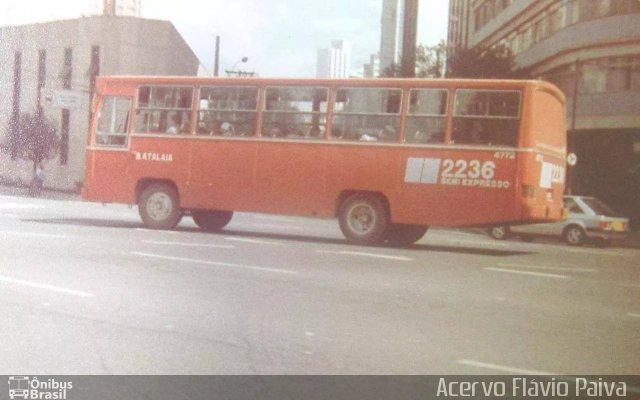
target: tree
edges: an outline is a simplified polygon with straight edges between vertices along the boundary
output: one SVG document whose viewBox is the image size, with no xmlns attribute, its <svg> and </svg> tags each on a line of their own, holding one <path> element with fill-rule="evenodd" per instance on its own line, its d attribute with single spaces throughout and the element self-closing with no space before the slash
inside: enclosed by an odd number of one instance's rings
<svg viewBox="0 0 640 400">
<path fill-rule="evenodd" d="M 446 44 L 442 40 L 438 45 L 430 46 L 419 45 L 416 49 L 416 61 L 415 76 L 418 78 L 441 78 L 445 69 L 446 49 Z M 386 68 L 381 72 L 380 77 L 401 77 L 401 63 L 393 63 L 392 65 Z"/>
<path fill-rule="evenodd" d="M 447 68 L 447 77 L 452 78 L 477 78 L 514 79 L 522 79 L 528 77 L 527 73 L 522 69 L 517 68 L 515 61 L 510 49 L 504 46 L 496 46 L 489 48 L 476 47 L 471 49 L 461 48 L 456 48 L 451 50 Z"/>
<path fill-rule="evenodd" d="M 7 134 L 3 150 L 9 153 L 12 160 L 21 159 L 32 161 L 34 171 L 37 164 L 46 159 L 53 157 L 58 146 L 59 140 L 55 129 L 52 122 L 48 120 L 39 112 L 34 115 L 28 113 L 20 115 L 17 120 L 14 118 L 9 121 L 6 128 Z"/>
</svg>

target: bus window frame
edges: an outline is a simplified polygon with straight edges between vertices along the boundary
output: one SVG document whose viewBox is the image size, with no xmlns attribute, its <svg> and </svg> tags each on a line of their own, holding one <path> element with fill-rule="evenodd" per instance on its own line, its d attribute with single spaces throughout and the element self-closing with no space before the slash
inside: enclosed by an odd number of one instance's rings
<svg viewBox="0 0 640 400">
<path fill-rule="evenodd" d="M 403 112 L 405 104 L 405 94 L 407 91 L 407 87 L 385 86 L 384 85 L 376 86 L 372 85 L 368 86 L 342 86 L 336 85 L 333 90 L 331 113 L 331 125 L 328 130 L 330 133 L 329 140 L 347 143 L 374 143 L 385 144 L 400 143 L 404 144 L 403 138 L 404 134 L 404 125 L 406 122 L 407 113 Z M 359 139 L 355 140 L 342 138 L 333 136 L 333 122 L 336 116 L 340 115 L 351 116 L 391 116 L 399 118 L 396 130 L 396 139 L 392 141 L 366 141 Z M 379 90 L 398 91 L 400 95 L 397 113 L 384 113 L 362 112 L 350 112 L 336 111 L 336 107 L 338 96 L 338 92 L 343 89 L 362 90 Z M 408 113 L 408 103 L 406 109 Z"/>
<path fill-rule="evenodd" d="M 100 95 L 99 101 L 97 105 L 97 111 L 93 114 L 97 113 L 99 115 L 95 119 L 95 126 L 90 145 L 92 147 L 109 150 L 129 150 L 131 143 L 131 137 L 133 124 L 133 120 L 132 116 L 135 110 L 134 105 L 134 100 L 131 95 L 121 94 L 108 94 L 104 95 Z M 100 121 L 102 117 L 103 108 L 108 98 L 121 99 L 125 99 L 129 101 L 129 109 L 127 114 L 125 130 L 123 132 L 100 134 Z M 112 137 L 125 137 L 125 143 L 121 145 L 119 144 L 115 144 L 99 143 L 97 138 L 101 136 Z M 118 108 L 114 108 L 115 111 Z"/>
<path fill-rule="evenodd" d="M 332 118 L 331 114 L 333 107 L 332 108 L 333 91 L 331 86 L 327 85 L 312 86 L 308 85 L 283 84 L 281 85 L 265 85 L 260 88 L 262 90 L 261 101 L 258 105 L 259 124 L 257 122 L 257 137 L 269 140 L 292 140 L 304 142 L 321 141 L 327 140 L 330 127 L 329 123 Z M 322 89 L 326 90 L 327 105 L 325 111 L 312 112 L 300 111 L 271 111 L 266 109 L 267 105 L 267 90 L 276 88 L 292 88 L 315 89 Z M 263 135 L 265 116 L 273 113 L 288 114 L 305 114 L 325 116 L 325 129 L 323 134 L 316 137 L 299 137 L 275 136 Z"/>
<path fill-rule="evenodd" d="M 448 144 L 459 147 L 464 147 L 501 148 L 515 149 L 521 147 L 524 117 L 523 112 L 523 101 L 526 88 L 502 89 L 472 88 L 466 87 L 464 88 L 456 87 L 450 100 L 452 109 L 448 117 L 447 142 Z M 517 137 L 514 145 L 497 145 L 480 143 L 476 144 L 468 143 L 458 143 L 454 142 L 454 123 L 456 118 L 475 119 L 518 120 L 518 126 Z M 488 114 L 482 115 L 459 115 L 456 113 L 457 109 L 456 105 L 457 97 L 459 92 L 479 92 L 502 93 L 518 93 L 518 112 L 517 117 L 511 116 L 493 116 Z"/>
<path fill-rule="evenodd" d="M 131 134 L 147 136 L 155 136 L 159 135 L 171 137 L 182 137 L 194 135 L 194 128 L 196 121 L 194 121 L 194 111 L 197 111 L 193 104 L 197 99 L 196 95 L 199 94 L 199 85 L 195 84 L 169 84 L 147 83 L 136 84 L 135 98 L 134 101 L 135 122 L 131 127 Z M 165 132 L 145 132 L 137 130 L 137 112 L 141 110 L 166 111 L 168 112 L 172 111 L 182 113 L 187 113 L 190 119 L 188 132 L 175 134 L 169 134 Z M 191 102 L 191 106 L 187 108 L 149 107 L 140 108 L 139 103 L 140 89 L 143 87 L 153 87 L 176 88 L 192 88 Z"/>
<path fill-rule="evenodd" d="M 193 127 L 191 133 L 201 138 L 204 137 L 246 138 L 253 138 L 258 137 L 259 129 L 261 125 L 260 121 L 261 117 L 261 112 L 260 108 L 261 104 L 261 92 L 264 88 L 259 85 L 247 85 L 243 84 L 239 85 L 227 84 L 218 85 L 212 84 L 196 85 L 196 91 L 192 108 L 194 112 L 194 120 L 192 126 L 195 126 L 195 130 Z M 255 122 L 253 134 L 249 135 L 229 135 L 231 136 L 208 134 L 198 134 L 198 124 L 201 111 L 202 112 L 255 112 Z M 256 106 L 255 110 L 245 109 L 200 109 L 201 94 L 202 90 L 209 88 L 236 88 L 241 89 L 245 88 L 252 89 L 256 89 Z"/>
<path fill-rule="evenodd" d="M 455 96 L 450 95 L 456 92 L 450 88 L 440 87 L 409 87 L 407 90 L 407 102 L 406 111 L 402 113 L 404 119 L 402 129 L 402 134 L 401 143 L 408 145 L 424 145 L 439 146 L 449 144 L 448 134 L 450 122 L 449 121 L 452 112 L 451 108 L 454 106 L 451 101 Z M 435 143 L 427 142 L 413 142 L 407 141 L 407 129 L 410 117 L 415 117 L 422 118 L 426 117 L 435 118 L 442 118 L 444 122 L 444 128 L 442 140 L 443 141 Z M 423 114 L 417 113 L 413 114 L 410 110 L 411 106 L 411 100 L 412 92 L 417 91 L 425 91 L 428 90 L 443 92 L 446 94 L 444 103 L 445 109 L 443 114 Z"/>
</svg>

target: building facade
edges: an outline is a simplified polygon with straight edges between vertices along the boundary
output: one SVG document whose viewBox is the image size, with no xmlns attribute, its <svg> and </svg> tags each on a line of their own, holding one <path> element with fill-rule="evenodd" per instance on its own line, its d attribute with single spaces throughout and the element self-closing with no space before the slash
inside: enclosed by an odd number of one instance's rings
<svg viewBox="0 0 640 400">
<path fill-rule="evenodd" d="M 551 81 L 561 88 L 567 97 L 567 125 L 569 132 L 569 149 L 578 155 L 578 164 L 570 172 L 570 188 L 574 193 L 595 195 L 608 201 L 629 215 L 640 216 L 640 103 L 640 0 L 453 0 L 450 12 L 449 37 L 453 44 L 464 43 L 468 47 L 503 45 L 511 49 L 518 66 L 527 70 L 532 77 Z M 467 15 L 461 11 L 468 7 Z"/>
<path fill-rule="evenodd" d="M 405 0 L 383 0 L 382 6 L 381 29 L 380 56 L 380 70 L 383 71 L 395 64 L 401 64 L 403 44 L 404 18 L 404 10 Z"/>
<path fill-rule="evenodd" d="M 317 65 L 316 76 L 319 78 L 348 78 L 350 75 L 351 51 L 350 45 L 343 40 L 336 40 L 331 43 L 331 48 L 319 49 L 317 55 Z"/>
<path fill-rule="evenodd" d="M 7 150 L 8 127 L 13 119 L 25 114 L 34 115 L 40 113 L 53 124 L 60 140 L 55 157 L 45 162 L 46 177 L 45 186 L 63 190 L 77 190 L 82 184 L 84 173 L 84 150 L 86 145 L 90 111 L 90 100 L 97 75 L 197 75 L 199 63 L 198 59 L 170 22 L 118 16 L 94 16 L 82 18 L 18 26 L 0 27 L 0 89 L 7 96 L 0 96 L 0 143 L 5 151 L 0 152 L 0 180 L 14 182 L 29 182 L 32 172 L 32 163 L 12 158 Z M 55 104 L 44 99 L 43 93 L 62 93 L 75 100 L 72 104 Z"/>
<path fill-rule="evenodd" d="M 107 15 L 117 15 L 124 16 L 141 17 L 141 0 L 102 0 L 102 14 Z"/>
</svg>

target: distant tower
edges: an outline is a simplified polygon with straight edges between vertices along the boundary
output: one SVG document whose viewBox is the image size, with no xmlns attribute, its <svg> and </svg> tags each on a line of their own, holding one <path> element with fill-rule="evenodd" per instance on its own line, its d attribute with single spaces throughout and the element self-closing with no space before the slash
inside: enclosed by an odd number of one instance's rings
<svg viewBox="0 0 640 400">
<path fill-rule="evenodd" d="M 102 0 L 103 6 L 103 15 L 113 15 L 126 16 L 141 17 L 141 5 L 140 7 L 141 0 Z"/>
<path fill-rule="evenodd" d="M 402 76 L 413 76 L 415 65 L 415 54 L 417 31 L 418 0 L 383 0 L 382 8 L 381 27 L 380 58 L 380 69 L 383 71 L 395 64 L 401 66 Z"/>
<path fill-rule="evenodd" d="M 350 45 L 346 42 L 342 40 L 336 40 L 331 42 L 331 48 L 318 49 L 316 77 L 321 78 L 347 78 L 350 74 L 350 64 L 351 52 Z"/>
</svg>

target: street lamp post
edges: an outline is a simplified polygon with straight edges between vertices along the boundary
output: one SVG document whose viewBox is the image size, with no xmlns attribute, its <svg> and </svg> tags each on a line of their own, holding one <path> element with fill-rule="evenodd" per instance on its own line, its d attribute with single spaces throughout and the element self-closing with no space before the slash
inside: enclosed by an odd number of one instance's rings
<svg viewBox="0 0 640 400">
<path fill-rule="evenodd" d="M 244 56 L 234 64 L 231 70 L 225 70 L 227 76 L 235 76 L 239 77 L 244 76 L 253 76 L 254 72 L 243 71 L 241 70 L 236 70 L 236 67 L 241 63 L 245 63 L 248 61 L 248 57 Z"/>
</svg>

